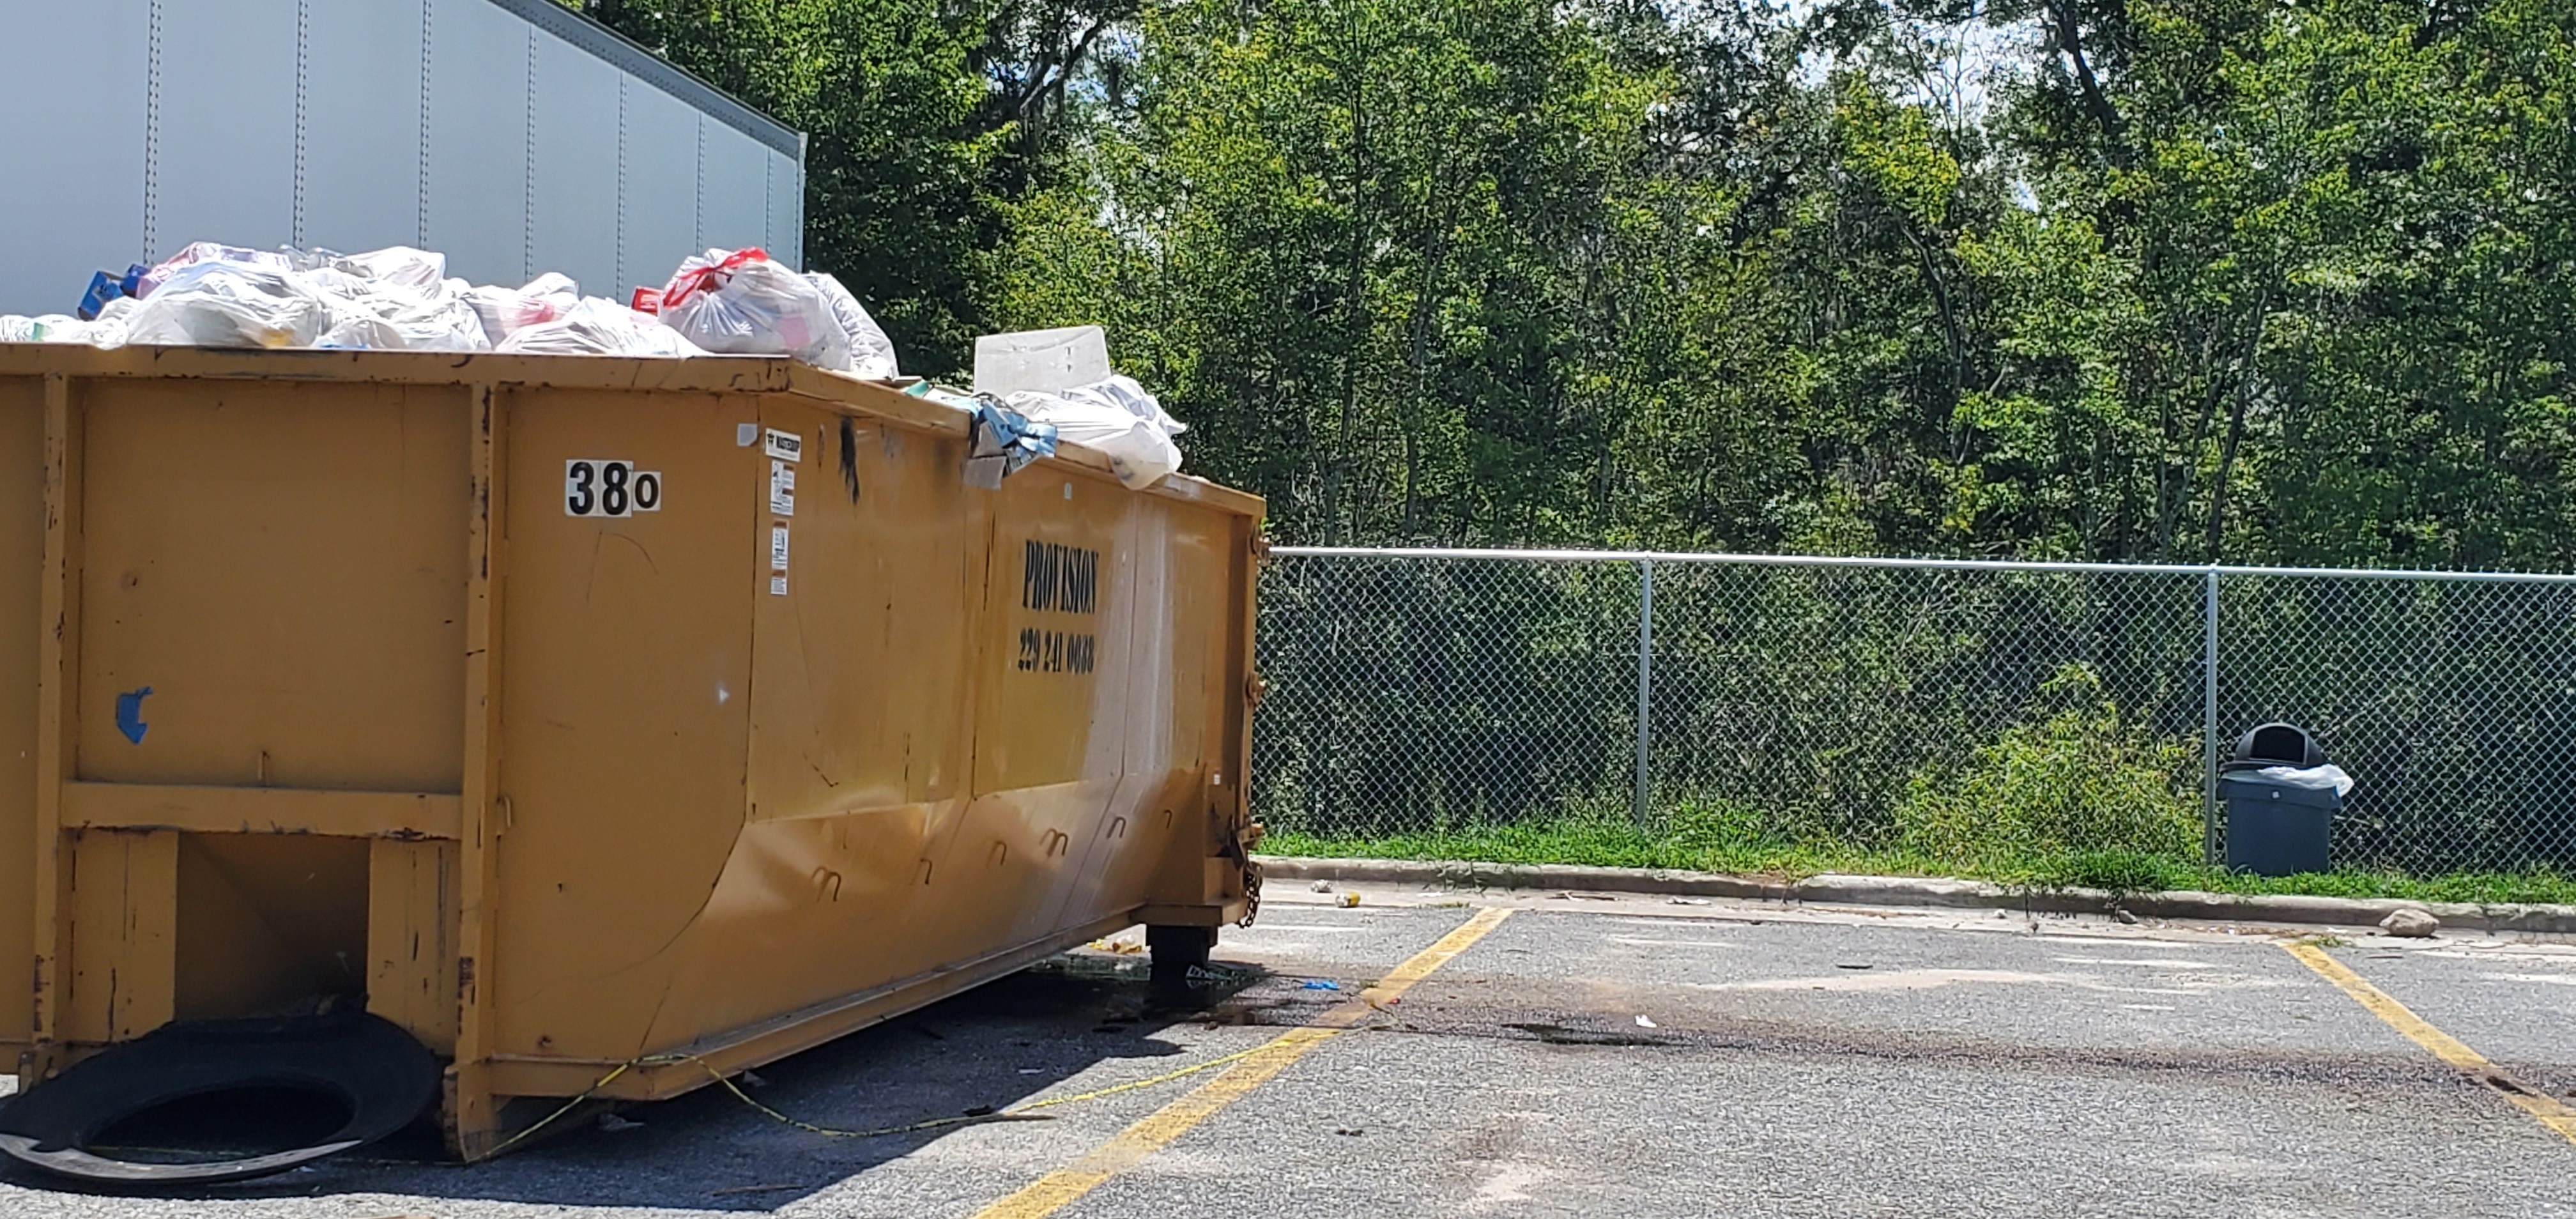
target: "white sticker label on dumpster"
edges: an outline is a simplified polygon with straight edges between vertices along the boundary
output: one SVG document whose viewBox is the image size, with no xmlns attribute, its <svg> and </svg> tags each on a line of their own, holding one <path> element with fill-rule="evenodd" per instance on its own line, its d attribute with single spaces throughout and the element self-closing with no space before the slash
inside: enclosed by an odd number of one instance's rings
<svg viewBox="0 0 2576 1219">
<path fill-rule="evenodd" d="M 771 569 L 775 572 L 784 573 L 789 570 L 789 526 L 782 524 L 773 524 L 770 552 Z"/>
<path fill-rule="evenodd" d="M 662 482 L 658 471 L 637 470 L 631 462 L 612 459 L 571 459 L 566 464 L 564 508 L 568 516 L 624 518 L 638 512 L 653 512 L 661 508 Z"/>
<path fill-rule="evenodd" d="M 772 575 L 770 582 L 770 591 L 772 595 L 783 596 L 787 594 L 788 586 L 788 578 L 783 575 Z"/>
<path fill-rule="evenodd" d="M 769 508 L 772 513 L 781 516 L 792 516 L 794 512 L 795 468 L 783 462 L 772 460 L 769 484 Z"/>
<path fill-rule="evenodd" d="M 801 461 L 803 444 L 801 436 L 791 432 L 770 429 L 765 432 L 764 448 L 769 457 L 793 464 Z"/>
</svg>

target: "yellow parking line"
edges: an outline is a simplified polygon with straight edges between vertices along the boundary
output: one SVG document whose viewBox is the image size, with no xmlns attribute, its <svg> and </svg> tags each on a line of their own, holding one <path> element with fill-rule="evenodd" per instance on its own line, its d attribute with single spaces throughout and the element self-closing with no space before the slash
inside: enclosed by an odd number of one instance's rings
<svg viewBox="0 0 2576 1219">
<path fill-rule="evenodd" d="M 2313 944 L 2297 943 L 2285 945 L 2289 952 L 2362 1005 L 2368 1011 L 2451 1066 L 2492 1089 L 2550 1129 L 2576 1144 L 2576 1110 L 2546 1093 L 2519 1082 L 2476 1051 L 2432 1025 Z"/>
<path fill-rule="evenodd" d="M 1329 1008 L 1316 1025 L 1294 1029 L 1280 1036 L 1203 1085 L 1130 1126 L 1068 1167 L 1053 1172 L 978 1212 L 975 1219 L 1038 1219 L 1052 1214 L 1121 1173 L 1273 1077 L 1320 1044 L 1360 1024 L 1380 1005 L 1389 1002 L 1500 925 L 1512 912 L 1506 908 L 1486 908 L 1395 969 L 1355 998 Z"/>
</svg>

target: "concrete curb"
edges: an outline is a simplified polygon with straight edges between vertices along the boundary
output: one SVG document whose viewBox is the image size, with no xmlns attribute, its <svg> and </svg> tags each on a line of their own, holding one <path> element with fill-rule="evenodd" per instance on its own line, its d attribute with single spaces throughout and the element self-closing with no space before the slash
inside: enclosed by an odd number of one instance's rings
<svg viewBox="0 0 2576 1219">
<path fill-rule="evenodd" d="M 1416 885 L 1460 889 L 1604 891 L 1775 901 L 2107 914 L 2119 909 L 2143 917 L 2229 922 L 2374 927 L 2392 911 L 2407 907 L 2430 912 L 2447 928 L 2505 933 L 2576 934 L 2576 906 L 2450 903 L 2280 895 L 2241 895 L 2183 891 L 2119 894 L 2091 889 L 2024 890 L 1966 880 L 1824 874 L 1797 881 L 1703 872 L 1562 865 L 1259 856 L 1266 877 L 1282 880 Z"/>
</svg>

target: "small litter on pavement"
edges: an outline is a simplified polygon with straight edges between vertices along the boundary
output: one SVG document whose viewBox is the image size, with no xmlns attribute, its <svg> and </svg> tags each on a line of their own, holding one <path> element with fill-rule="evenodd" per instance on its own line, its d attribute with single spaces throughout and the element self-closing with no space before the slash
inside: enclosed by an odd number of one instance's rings
<svg viewBox="0 0 2576 1219">
<path fill-rule="evenodd" d="M 1639 1027 L 1651 1029 L 1659 1027 L 1651 1018 L 1643 1014 L 1639 1014 L 1634 1017 L 1635 1024 Z"/>
<path fill-rule="evenodd" d="M 1329 980 L 1315 979 L 1304 982 L 1302 989 L 1326 991 L 1338 991 L 1342 988 L 1337 982 Z"/>
<path fill-rule="evenodd" d="M 2392 912 L 2379 923 L 2379 928 L 2388 936 L 2410 938 L 2427 938 L 2433 936 L 2440 927 L 2439 920 L 2428 912 L 2412 908 L 2400 908 Z"/>
</svg>

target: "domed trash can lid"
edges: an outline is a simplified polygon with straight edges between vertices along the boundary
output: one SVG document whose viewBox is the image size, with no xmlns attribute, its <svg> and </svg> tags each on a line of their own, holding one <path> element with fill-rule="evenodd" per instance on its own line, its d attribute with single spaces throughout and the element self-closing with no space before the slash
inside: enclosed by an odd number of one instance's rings
<svg viewBox="0 0 2576 1219">
<path fill-rule="evenodd" d="M 2308 731 L 2291 724 L 2275 721 L 2252 728 L 2237 739 L 2231 758 L 2222 765 L 2222 770 L 2233 771 L 2285 766 L 2295 769 L 2310 769 L 2326 765 L 2327 756 Z"/>
</svg>

